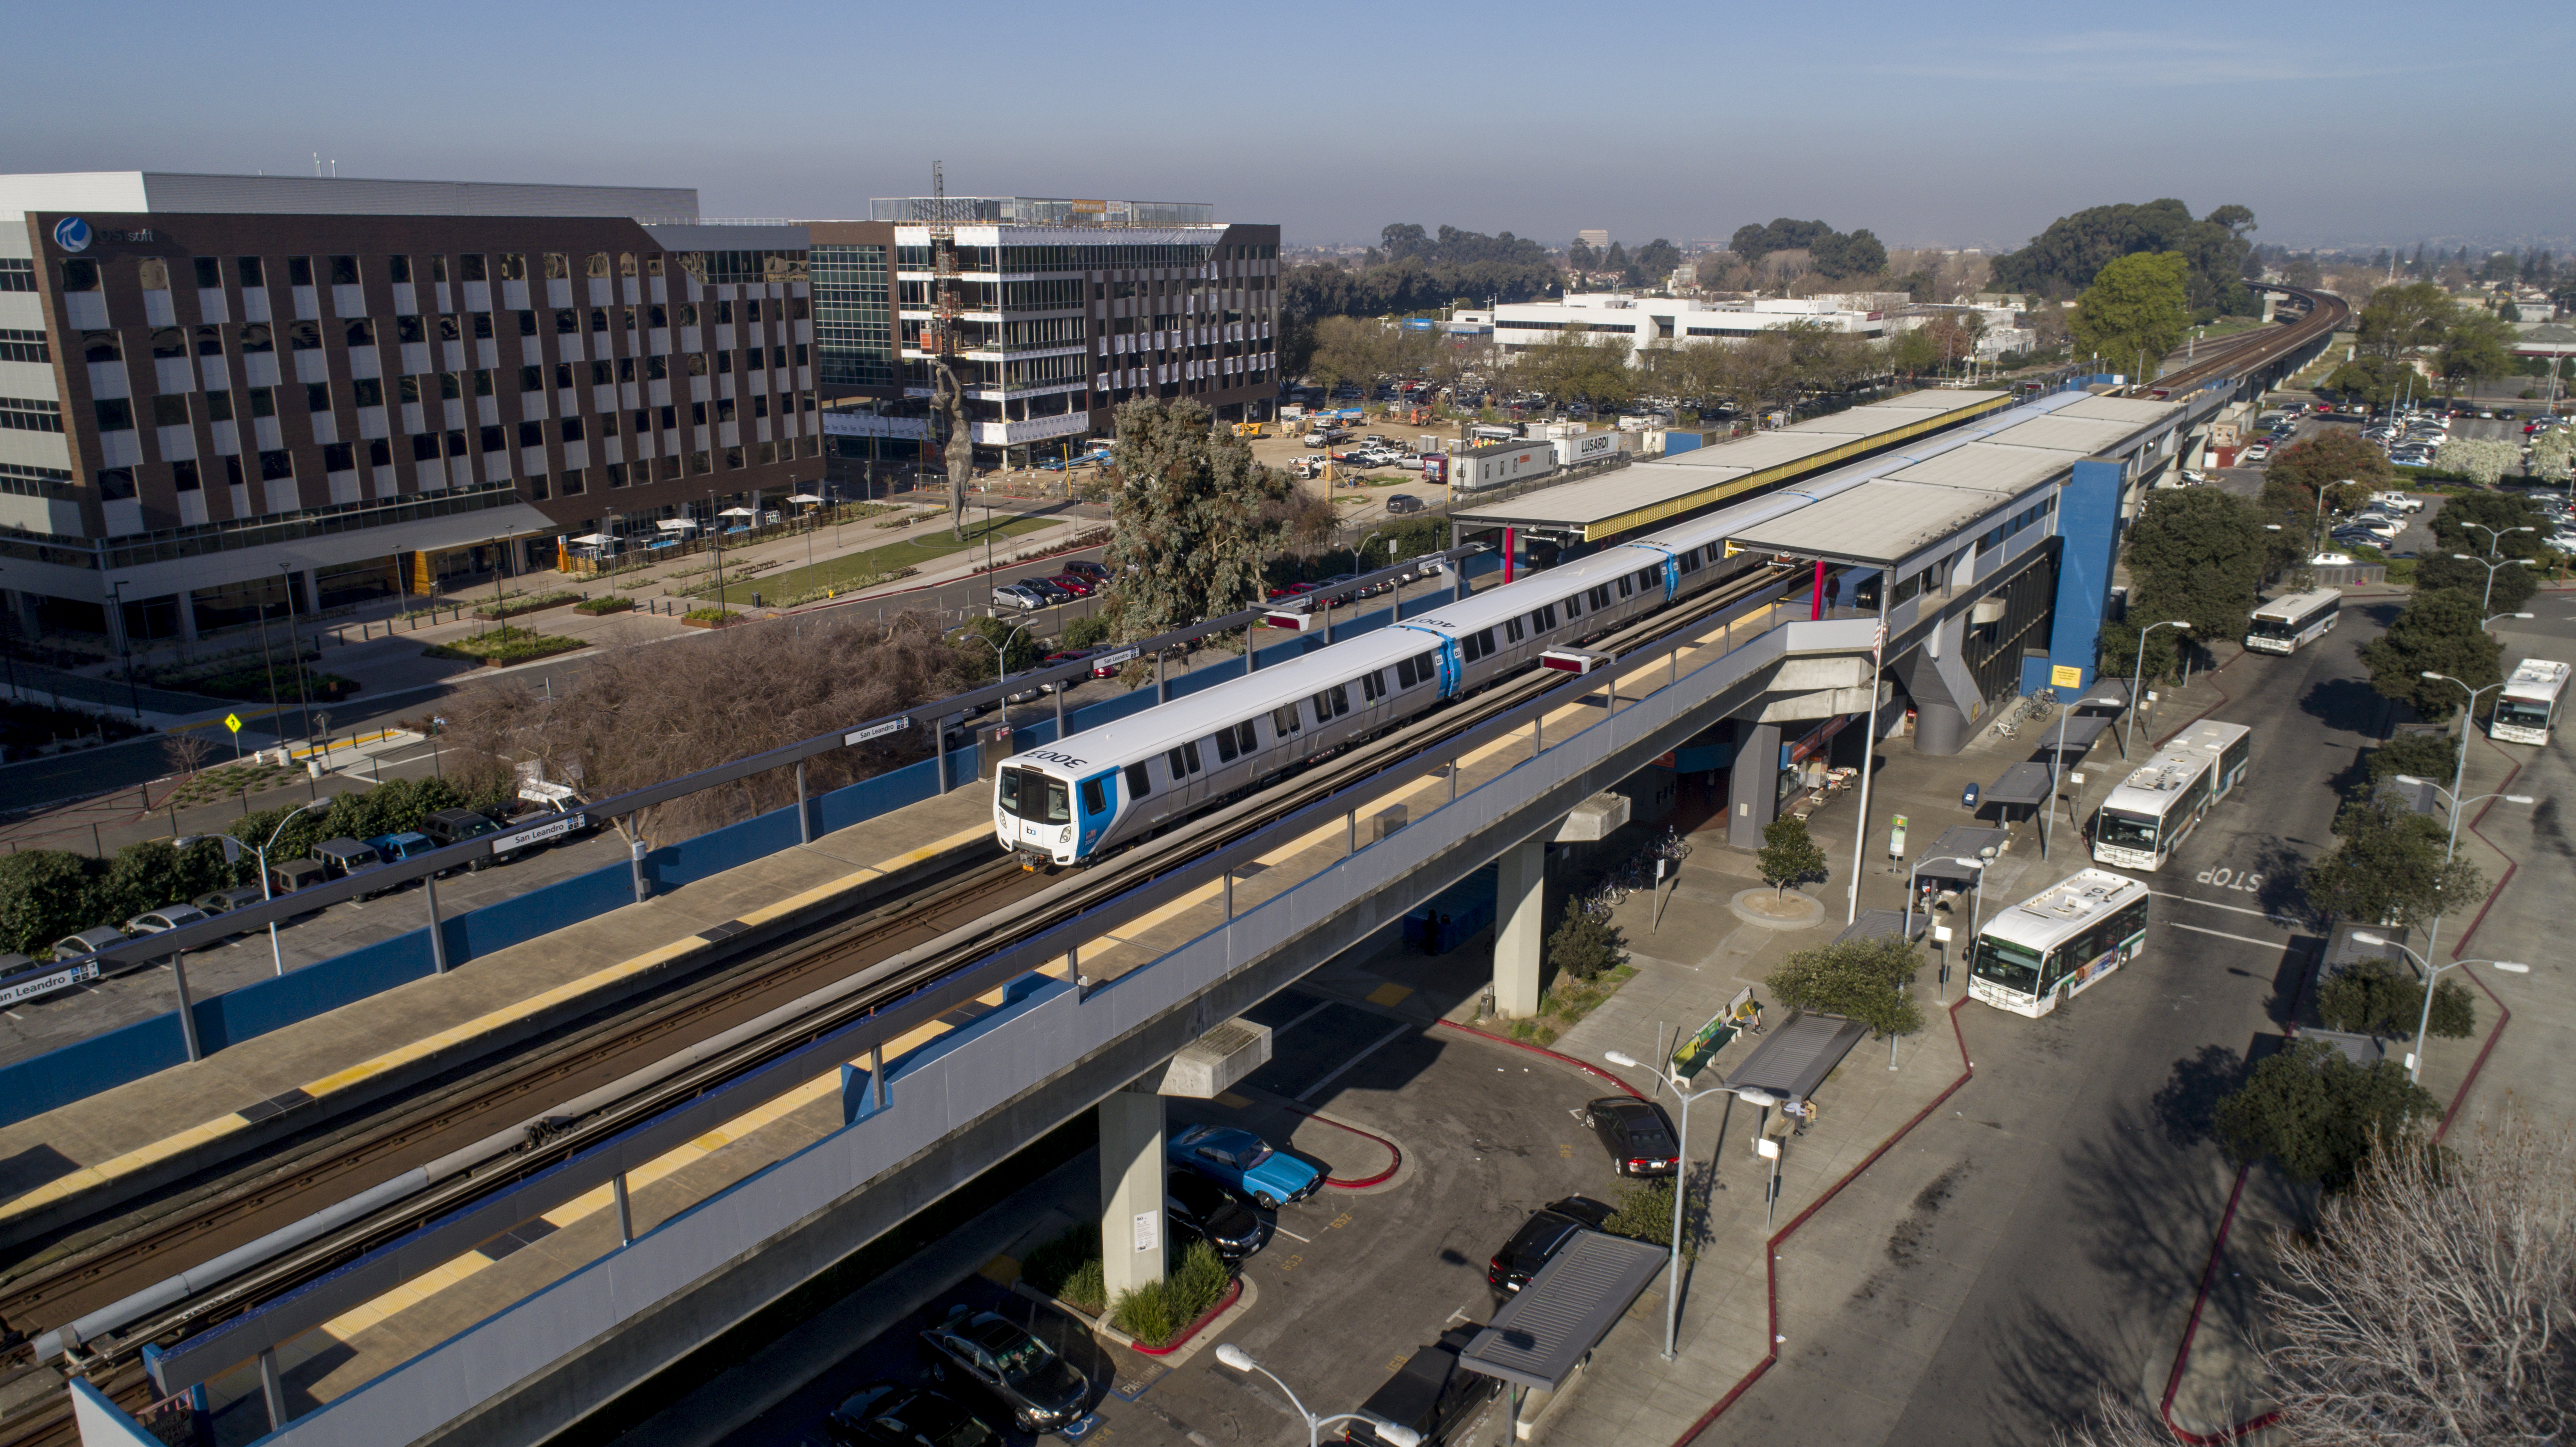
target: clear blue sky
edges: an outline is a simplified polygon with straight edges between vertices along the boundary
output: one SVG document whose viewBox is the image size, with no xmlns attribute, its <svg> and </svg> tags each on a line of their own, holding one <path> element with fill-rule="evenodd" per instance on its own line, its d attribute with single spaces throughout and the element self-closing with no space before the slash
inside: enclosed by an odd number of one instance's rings
<svg viewBox="0 0 2576 1447">
<path fill-rule="evenodd" d="M 1874 229 L 1889 244 L 2016 245 L 2067 209 L 2178 195 L 2198 213 L 2230 201 L 2254 207 L 2267 242 L 2372 244 L 2444 236 L 2502 241 L 2576 234 L 2576 168 L 2565 159 L 2576 111 L 2576 4 L 2507 0 L 2468 9 L 2371 1 L 2138 6 L 1776 5 L 1184 5 L 691 3 L 142 5 L 109 3 L 12 11 L 10 84 L 0 88 L 0 170 L 310 171 L 317 150 L 345 175 L 696 185 L 710 216 L 862 216 L 867 196 L 922 191 L 937 157 L 953 191 L 1213 200 L 1227 219 L 1281 221 L 1291 240 L 1367 239 L 1390 220 L 1513 231 L 1562 245 L 1579 226 L 1686 242 L 1785 214 Z"/>
</svg>

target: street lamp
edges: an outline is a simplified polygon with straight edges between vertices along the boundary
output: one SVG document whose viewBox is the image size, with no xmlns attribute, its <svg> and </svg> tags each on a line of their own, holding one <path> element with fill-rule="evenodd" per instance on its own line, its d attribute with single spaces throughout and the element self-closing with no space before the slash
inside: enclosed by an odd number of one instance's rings
<svg viewBox="0 0 2576 1447">
<path fill-rule="evenodd" d="M 2456 560 L 2467 561 L 2481 565 L 2487 569 L 2488 577 L 2482 596 L 2482 610 L 2491 605 L 2493 578 L 2502 568 L 2510 566 L 2528 566 L 2529 560 L 2520 557 L 2495 561 L 2465 553 L 2455 553 L 2451 556 Z M 2515 529 L 2522 532 L 2530 529 Z"/>
<path fill-rule="evenodd" d="M 2457 778 L 2454 789 L 2445 789 L 2437 783 L 2410 775 L 2400 774 L 2394 776 L 2397 782 L 2412 785 L 2429 786 L 2450 802 L 2445 862 L 2449 860 L 2456 847 L 2456 836 L 2460 818 L 2467 806 L 2496 798 L 2517 805 L 2533 805 L 2537 796 L 2498 792 L 2462 799 L 2456 794 Z"/>
<path fill-rule="evenodd" d="M 961 628 L 955 631 L 964 632 L 994 648 L 996 655 L 996 681 L 1000 682 L 1007 677 L 1006 650 L 1011 640 L 1027 631 L 1028 625 L 1024 623 L 1013 627 L 1000 642 L 970 628 Z M 1007 701 L 1004 707 L 1004 720 L 1008 722 Z"/>
<path fill-rule="evenodd" d="M 2536 616 L 2529 612 L 2511 612 L 2492 615 L 2484 619 L 2480 625 L 2482 630 L 2495 622 L 2509 618 L 2527 620 Z"/>
<path fill-rule="evenodd" d="M 2435 981 L 2440 973 L 2466 964 L 2486 964 L 2502 973 L 2529 974 L 2531 967 L 2526 963 L 2497 960 L 2459 960 L 2437 967 L 2405 945 L 2395 943 L 2376 933 L 2356 931 L 2351 937 L 2355 942 L 2372 946 L 2396 948 L 2405 953 L 2424 973 L 2423 981 L 2424 999 L 2413 1049 L 2407 1060 L 2408 1078 L 2412 1084 L 2419 1076 Z"/>
<path fill-rule="evenodd" d="M 268 850 L 274 847 L 286 827 L 300 814 L 326 808 L 331 801 L 315 799 L 289 810 L 264 844 L 252 847 L 258 861 L 263 902 L 274 901 L 267 861 Z M 276 922 L 272 918 L 268 925 L 274 974 L 282 976 L 283 969 Z M 235 852 L 238 846 L 228 843 L 226 851 L 229 861 L 237 856 Z M 229 841 L 232 836 L 211 836 Z"/>
<path fill-rule="evenodd" d="M 2167 620 L 2141 628 L 2132 690 L 2124 723 L 2122 754 L 2124 759 L 2128 756 L 2134 733 L 2134 722 L 2142 695 L 2144 652 L 2147 635 L 2159 628 L 2170 627 L 2189 629 L 2188 620 Z"/>
<path fill-rule="evenodd" d="M 130 630 L 121 599 L 121 580 L 111 581 L 112 604 L 116 610 L 116 631 L 124 663 L 124 670 L 129 686 L 130 703 L 137 720 L 142 718 L 134 672 L 130 643 Z M 187 600 L 181 599 L 183 607 Z"/>
<path fill-rule="evenodd" d="M 1684 1090 L 1682 1080 L 1664 1068 L 1647 1066 L 1621 1051 L 1608 1051 L 1603 1058 L 1624 1069 L 1647 1069 L 1673 1090 L 1682 1110 L 1675 1155 L 1673 1230 L 1668 1272 L 1667 1313 L 1663 1359 L 1671 1362 L 1676 1356 L 1678 1300 L 1678 1272 L 1682 1257 L 1681 1238 L 1689 1158 L 1687 1145 L 1690 1102 L 1707 1095 L 1730 1092 L 1730 1088 L 1721 1083 L 1693 1093 Z"/>
<path fill-rule="evenodd" d="M 1238 1372 L 1257 1372 L 1267 1378 L 1287 1396 L 1292 1407 L 1310 1429 L 1310 1447 L 1321 1447 L 1323 1429 L 1344 1422 L 1364 1422 L 1379 1440 L 1393 1447 L 1420 1447 L 1421 1435 L 1414 1430 L 1364 1412 L 1347 1413 L 1329 1417 L 1318 1417 L 1307 1410 L 1292 1390 L 1240 1345 L 1229 1342 L 1218 1344 L 1215 1354 L 1220 1363 Z"/>
</svg>

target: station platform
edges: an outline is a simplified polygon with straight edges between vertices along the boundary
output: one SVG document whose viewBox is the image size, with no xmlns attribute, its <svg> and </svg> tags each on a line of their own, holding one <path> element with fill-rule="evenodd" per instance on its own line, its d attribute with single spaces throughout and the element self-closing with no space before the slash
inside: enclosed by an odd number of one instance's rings
<svg viewBox="0 0 2576 1447">
<path fill-rule="evenodd" d="M 511 1046 L 741 948 L 738 929 L 713 942 L 701 933 L 732 923 L 767 934 L 865 907 L 920 875 L 993 849 L 988 792 L 969 784 L 678 887 L 350 1004 L 0 1128 L 0 1239 L 31 1234 L 50 1220 L 84 1217 L 159 1185 L 248 1153 L 267 1136 L 311 1127 L 315 1102 L 346 1110 Z"/>
</svg>

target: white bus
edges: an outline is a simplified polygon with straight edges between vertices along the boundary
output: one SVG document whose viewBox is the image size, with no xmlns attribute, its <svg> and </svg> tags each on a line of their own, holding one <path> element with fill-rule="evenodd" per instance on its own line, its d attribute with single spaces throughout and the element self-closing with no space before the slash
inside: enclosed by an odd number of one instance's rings
<svg viewBox="0 0 2576 1447">
<path fill-rule="evenodd" d="M 2525 658 L 2506 681 L 2490 719 L 2489 734 L 2495 740 L 2540 745 L 2547 744 L 2571 670 L 2568 663 Z"/>
<path fill-rule="evenodd" d="M 2204 721 L 2184 731 L 2110 792 L 2097 813 L 2093 830 L 2093 857 L 2099 862 L 2152 872 L 2161 868 L 2211 807 L 2230 792 L 2244 775 L 2250 755 L 2250 730 L 2241 725 Z"/>
<path fill-rule="evenodd" d="M 2333 630 L 2338 615 L 2341 596 L 2339 589 L 2321 589 L 2283 595 L 2253 610 L 2244 642 L 2248 650 L 2287 654 Z"/>
<path fill-rule="evenodd" d="M 1970 992 L 1973 999 L 2033 1019 L 2052 1011 L 2062 1000 L 2085 989 L 2134 957 L 2142 942 L 2149 913 L 2149 894 L 2145 883 L 2089 867 L 1988 920 L 1981 929 L 1971 957 Z"/>
</svg>

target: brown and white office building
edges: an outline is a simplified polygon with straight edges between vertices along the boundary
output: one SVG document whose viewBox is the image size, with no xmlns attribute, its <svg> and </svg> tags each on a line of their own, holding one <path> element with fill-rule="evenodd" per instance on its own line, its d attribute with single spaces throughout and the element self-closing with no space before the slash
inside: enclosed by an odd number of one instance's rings
<svg viewBox="0 0 2576 1447">
<path fill-rule="evenodd" d="M 299 614 L 433 589 L 444 581 L 552 566 L 566 541 L 608 535 L 631 547 L 716 522 L 728 507 L 773 508 L 823 476 L 806 226 L 701 223 L 694 190 L 127 173 L 0 176 L 0 588 L 18 632 L 120 642 L 196 636 L 295 608 Z M 856 394 L 900 395 L 893 376 Z"/>
</svg>

